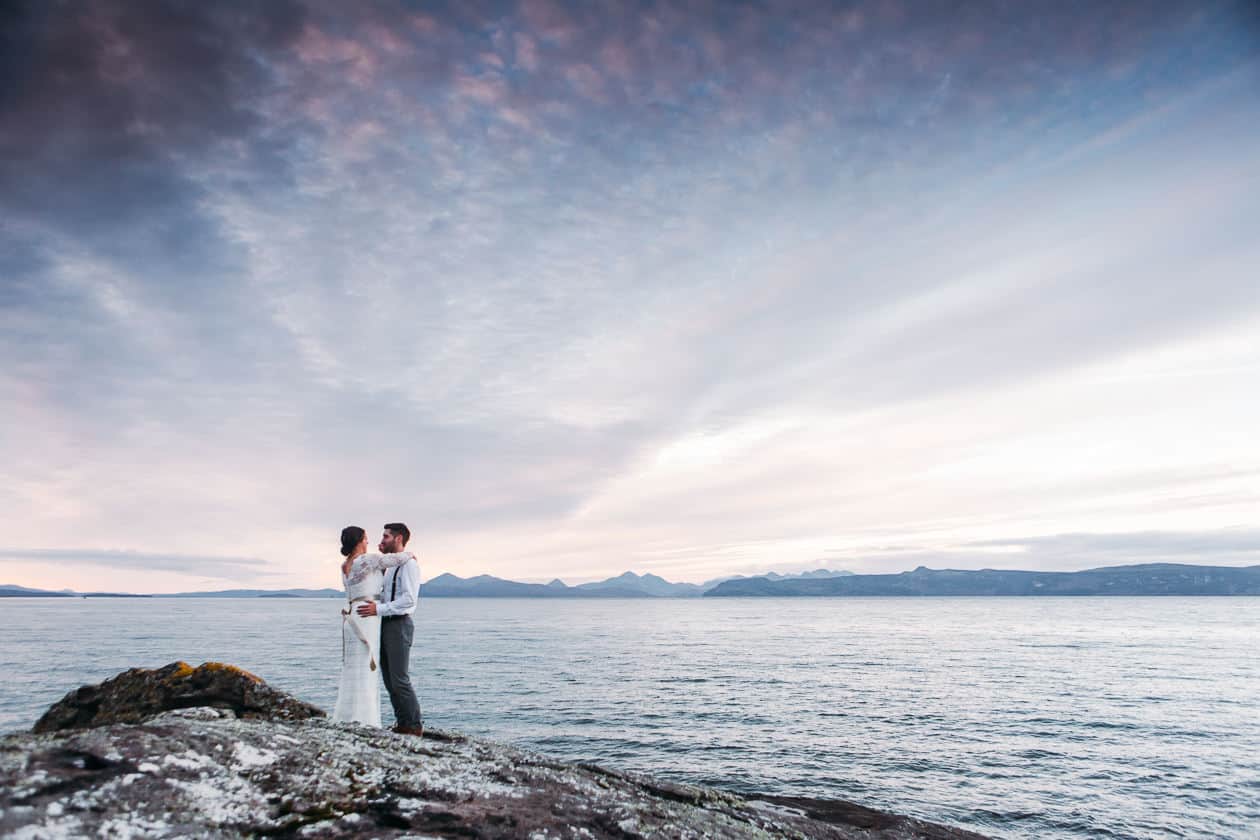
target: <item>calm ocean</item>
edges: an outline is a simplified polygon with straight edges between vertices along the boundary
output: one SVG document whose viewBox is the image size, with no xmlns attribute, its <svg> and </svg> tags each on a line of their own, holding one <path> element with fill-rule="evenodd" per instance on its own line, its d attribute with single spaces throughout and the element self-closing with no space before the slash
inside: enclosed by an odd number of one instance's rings
<svg viewBox="0 0 1260 840">
<path fill-rule="evenodd" d="M 413 663 L 427 725 L 491 737 L 551 754 L 740 791 L 841 798 L 1005 837 L 1260 838 L 1260 598 L 888 598 L 884 599 L 518 600 L 422 600 Z M 8 628 L 0 645 L 0 730 L 23 728 L 69 689 L 133 666 L 158 666 L 177 659 L 229 661 L 327 709 L 333 705 L 340 654 L 339 600 L 136 600 L 6 599 L 0 602 Z"/>
</svg>

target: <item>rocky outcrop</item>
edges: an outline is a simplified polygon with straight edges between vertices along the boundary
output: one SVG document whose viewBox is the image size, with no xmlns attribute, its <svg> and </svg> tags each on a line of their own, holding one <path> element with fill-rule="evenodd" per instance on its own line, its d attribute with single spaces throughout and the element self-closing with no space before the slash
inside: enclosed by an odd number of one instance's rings
<svg viewBox="0 0 1260 840">
<path fill-rule="evenodd" d="M 207 707 L 231 710 L 236 717 L 275 720 L 298 720 L 325 716 L 323 710 L 274 689 L 256 676 L 234 666 L 213 662 L 204 663 L 196 668 L 180 661 L 158 669 L 130 669 L 100 684 L 80 687 L 52 706 L 36 723 L 33 731 L 39 733 L 120 723 L 137 723 L 162 712 L 182 708 Z"/>
<path fill-rule="evenodd" d="M 566 764 L 497 744 L 444 733 L 427 733 L 423 739 L 395 735 L 379 729 L 333 723 L 320 717 L 266 719 L 255 706 L 243 703 L 247 717 L 238 717 L 235 703 L 224 706 L 181 707 L 151 716 L 141 723 L 119 723 L 41 733 L 16 733 L 0 738 L 0 835 L 34 838 L 79 836 L 182 837 L 290 836 L 297 837 L 635 838 L 835 838 L 964 840 L 977 835 L 843 803 L 801 799 L 751 800 L 706 788 L 667 783 L 590 766 Z"/>
</svg>

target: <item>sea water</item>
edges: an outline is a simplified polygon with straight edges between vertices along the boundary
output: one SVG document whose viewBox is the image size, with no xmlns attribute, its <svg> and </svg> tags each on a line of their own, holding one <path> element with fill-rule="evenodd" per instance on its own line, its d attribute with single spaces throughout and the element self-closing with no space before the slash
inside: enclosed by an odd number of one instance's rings
<svg viewBox="0 0 1260 840">
<path fill-rule="evenodd" d="M 742 792 L 839 798 L 1004 837 L 1260 838 L 1260 598 L 841 598 L 626 600 L 421 599 L 412 666 L 427 726 L 462 731 L 569 758 Z M 341 653 L 340 602 L 334 599 L 4 599 L 0 651 L 0 731 L 29 727 L 43 710 L 69 690 L 134 666 L 156 667 L 175 660 L 231 662 L 323 708 L 332 708 Z"/>
</svg>

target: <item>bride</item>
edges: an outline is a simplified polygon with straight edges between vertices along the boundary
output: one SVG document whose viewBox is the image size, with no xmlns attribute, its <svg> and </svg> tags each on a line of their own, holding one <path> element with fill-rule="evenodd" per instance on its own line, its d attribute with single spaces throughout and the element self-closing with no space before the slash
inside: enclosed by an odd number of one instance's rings
<svg viewBox="0 0 1260 840">
<path fill-rule="evenodd" d="M 341 531 L 341 553 L 345 559 L 341 564 L 342 579 L 348 601 L 347 608 L 342 610 L 342 666 L 337 700 L 332 719 L 336 721 L 351 721 L 378 727 L 381 723 L 379 693 L 380 679 L 377 671 L 379 659 L 380 616 L 357 616 L 354 605 L 359 602 L 378 599 L 384 579 L 384 570 L 401 565 L 414 557 L 410 552 L 380 555 L 367 553 L 368 541 L 364 528 L 349 525 Z"/>
</svg>

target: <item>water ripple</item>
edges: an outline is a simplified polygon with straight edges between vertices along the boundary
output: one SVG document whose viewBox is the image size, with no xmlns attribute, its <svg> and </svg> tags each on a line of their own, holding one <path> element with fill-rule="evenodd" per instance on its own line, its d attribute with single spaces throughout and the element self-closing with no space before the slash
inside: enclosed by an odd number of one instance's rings
<svg viewBox="0 0 1260 840">
<path fill-rule="evenodd" d="M 580 602 L 431 600 L 422 603 L 413 668 L 429 723 L 533 747 L 565 759 L 591 761 L 741 792 L 843 798 L 1010 838 L 1245 838 L 1260 818 L 1260 672 L 1254 652 L 1260 633 L 1260 598 L 1179 599 L 883 599 L 773 601 L 754 599 Z M 282 601 L 256 613 L 257 602 L 222 600 L 132 603 L 102 600 L 29 601 L 7 600 L 6 616 L 24 631 L 0 645 L 0 729 L 24 727 L 69 689 L 136 665 L 156 666 L 176 659 L 232 661 L 322 706 L 332 706 L 340 651 L 338 601 Z"/>
</svg>

